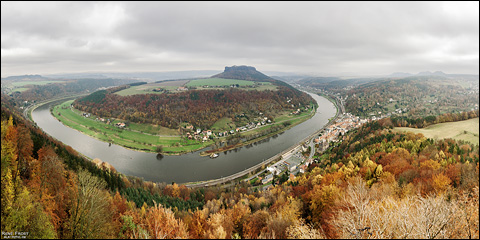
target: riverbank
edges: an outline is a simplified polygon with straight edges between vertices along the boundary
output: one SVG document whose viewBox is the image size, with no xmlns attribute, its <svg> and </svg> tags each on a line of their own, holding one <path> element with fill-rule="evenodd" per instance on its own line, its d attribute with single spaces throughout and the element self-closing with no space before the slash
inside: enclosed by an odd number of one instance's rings
<svg viewBox="0 0 480 240">
<path fill-rule="evenodd" d="M 201 141 L 189 139 L 185 136 L 178 135 L 178 130 L 168 129 L 148 124 L 142 124 L 132 123 L 127 127 L 120 128 L 114 125 L 122 123 L 122 121 L 117 119 L 111 119 L 107 120 L 100 117 L 89 114 L 84 114 L 71 106 L 73 99 L 62 103 L 51 108 L 51 114 L 59 121 L 63 124 L 80 132 L 104 142 L 117 145 L 140 152 L 159 153 L 163 155 L 180 155 L 197 151 L 213 145 L 217 142 L 226 142 L 228 137 L 222 137 L 205 141 Z M 261 133 L 272 126 L 283 126 L 280 130 L 253 139 L 239 145 L 238 144 L 225 147 L 220 151 L 226 151 L 259 141 L 284 131 L 309 119 L 314 115 L 313 109 L 309 114 L 303 113 L 300 117 L 292 116 L 283 116 L 282 121 L 272 124 L 263 125 L 247 132 L 244 136 Z M 290 124 L 280 125 L 285 122 Z M 203 152 L 202 156 L 206 156 Z"/>
<path fill-rule="evenodd" d="M 157 151 L 157 146 L 163 146 L 162 154 L 167 155 L 177 155 L 192 152 L 206 147 L 212 143 L 198 143 L 191 140 L 189 141 L 184 141 L 181 136 L 177 135 L 169 136 L 160 136 L 148 134 L 138 131 L 133 131 L 128 129 L 124 129 L 116 127 L 115 124 L 122 121 L 111 119 L 113 121 L 108 124 L 102 121 L 96 120 L 97 116 L 83 116 L 81 112 L 71 107 L 72 100 L 61 103 L 63 104 L 54 106 L 51 110 L 52 115 L 63 124 L 82 133 L 95 138 L 104 142 L 111 143 L 137 151 L 156 153 Z M 183 146 L 179 144 L 183 142 Z"/>
<path fill-rule="evenodd" d="M 204 151 L 199 154 L 202 156 L 208 156 L 212 154 L 217 154 L 223 152 L 250 145 L 263 140 L 274 136 L 292 128 L 293 127 L 311 118 L 315 114 L 316 110 L 319 107 L 315 107 L 308 115 L 295 119 L 287 120 L 277 123 L 277 127 L 279 123 L 280 124 L 284 124 L 283 123 L 288 121 L 289 122 L 288 126 L 254 139 L 234 144 L 216 149 Z"/>
<path fill-rule="evenodd" d="M 35 122 L 34 122 L 31 114 L 36 108 L 52 102 L 69 99 L 76 98 L 83 96 L 88 95 L 87 93 L 83 93 L 83 94 L 64 96 L 51 99 L 36 103 L 33 104 L 24 109 L 24 113 L 25 119 L 26 119 L 35 124 Z"/>
</svg>

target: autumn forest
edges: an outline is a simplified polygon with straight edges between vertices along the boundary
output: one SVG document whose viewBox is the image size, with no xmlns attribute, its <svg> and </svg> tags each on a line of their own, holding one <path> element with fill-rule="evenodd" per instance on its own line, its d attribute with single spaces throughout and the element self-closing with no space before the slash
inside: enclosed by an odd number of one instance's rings
<svg viewBox="0 0 480 240">
<path fill-rule="evenodd" d="M 246 114 L 257 117 L 259 113 L 271 116 L 286 109 L 293 111 L 298 108 L 307 106 L 314 100 L 307 94 L 299 91 L 289 86 L 281 86 L 275 91 L 268 90 L 264 91 L 248 91 L 235 89 L 221 90 L 192 90 L 178 93 L 160 94 L 139 94 L 128 96 L 121 96 L 114 93 L 125 88 L 125 86 L 106 90 L 98 91 L 75 101 L 73 105 L 77 109 L 107 118 L 113 117 L 139 123 L 148 123 L 162 126 L 173 129 L 178 128 L 181 123 L 186 122 L 203 129 L 211 127 L 215 122 L 224 117 L 235 119 L 237 115 Z"/>
<path fill-rule="evenodd" d="M 10 103 L 8 96 L 2 95 L 2 164 L 1 215 L 2 232 L 28 232 L 30 238 L 398 238 L 479 238 L 479 164 L 478 145 L 450 140 L 436 140 L 413 134 L 394 133 L 391 129 L 394 125 L 387 119 L 368 123 L 342 137 L 342 141 L 329 148 L 320 160 L 310 166 L 306 172 L 264 191 L 254 191 L 245 183 L 223 189 L 217 187 L 190 189 L 182 185 L 153 183 L 98 167 L 78 155 L 74 150 L 51 138 L 23 118 Z"/>
</svg>

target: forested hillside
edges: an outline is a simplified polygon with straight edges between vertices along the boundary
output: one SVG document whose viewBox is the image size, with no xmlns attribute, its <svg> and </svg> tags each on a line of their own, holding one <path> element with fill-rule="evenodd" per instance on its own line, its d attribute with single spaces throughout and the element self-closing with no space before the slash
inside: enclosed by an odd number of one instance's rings
<svg viewBox="0 0 480 240">
<path fill-rule="evenodd" d="M 86 93 L 95 91 L 99 88 L 111 87 L 130 83 L 134 82 L 138 82 L 137 80 L 125 79 L 65 79 L 66 82 L 49 84 L 45 85 L 36 85 L 29 89 L 20 93 L 18 92 L 13 93 L 13 96 L 16 100 L 18 104 L 24 101 L 40 101 L 70 94 L 71 95 L 81 93 Z"/>
<path fill-rule="evenodd" d="M 453 113 L 466 112 L 479 109 L 479 90 L 478 75 L 448 75 L 442 76 L 429 75 L 425 76 L 413 76 L 402 78 L 355 79 L 321 78 L 307 78 L 299 81 L 300 84 L 324 91 L 337 94 L 345 100 L 345 107 L 346 111 L 358 116 L 366 118 L 384 116 L 388 114 L 403 116 L 411 119 L 442 115 L 448 113 Z"/>
<path fill-rule="evenodd" d="M 274 115 L 281 110 L 294 111 L 298 108 L 306 107 L 314 101 L 310 96 L 291 87 L 279 86 L 277 91 L 267 90 L 263 91 L 249 91 L 236 89 L 218 90 L 191 90 L 182 92 L 165 94 L 140 94 L 128 96 L 121 96 L 110 91 L 101 91 L 75 101 L 73 105 L 79 110 L 89 112 L 101 117 L 112 117 L 140 123 L 150 123 L 170 128 L 177 128 L 183 122 L 187 122 L 201 128 L 211 127 L 215 122 L 224 117 L 234 118 L 243 113 L 258 117 L 260 112 L 266 115 Z"/>
<path fill-rule="evenodd" d="M 411 77 L 395 80 L 388 80 L 369 83 L 357 87 L 346 92 L 349 97 L 346 102 L 346 109 L 354 114 L 366 116 L 372 112 L 376 114 L 380 111 L 384 113 L 393 112 L 399 108 L 410 117 L 423 117 L 431 115 L 437 115 L 471 110 L 478 107 L 479 100 L 478 96 L 478 78 L 475 86 L 475 81 L 468 82 L 468 81 L 453 80 L 438 76 L 423 76 L 421 77 Z"/>
<path fill-rule="evenodd" d="M 253 191 L 246 183 L 226 188 L 211 188 L 189 189 L 182 185 L 145 182 L 137 178 L 120 176 L 112 170 L 103 170 L 82 158 L 73 150 L 50 138 L 24 120 L 2 94 L 1 131 L 2 162 L 1 169 L 1 223 L 2 233 L 27 232 L 29 238 L 391 238 L 479 238 L 479 146 L 449 139 L 436 141 L 420 135 L 395 133 L 391 129 L 392 125 L 388 118 L 366 124 L 356 130 L 348 132 L 341 141 L 329 148 L 316 163 L 312 164 L 305 173 L 265 191 Z"/>
</svg>

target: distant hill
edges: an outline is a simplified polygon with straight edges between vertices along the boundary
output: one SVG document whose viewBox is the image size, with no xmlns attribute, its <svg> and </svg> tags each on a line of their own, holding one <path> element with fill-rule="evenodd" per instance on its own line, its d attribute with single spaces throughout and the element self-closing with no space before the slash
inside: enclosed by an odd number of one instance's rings
<svg viewBox="0 0 480 240">
<path fill-rule="evenodd" d="M 255 67 L 247 66 L 233 66 L 231 67 L 225 67 L 225 69 L 223 73 L 217 74 L 212 76 L 212 78 L 216 78 L 237 79 L 241 80 L 258 81 L 268 81 L 272 82 L 276 81 L 276 80 L 258 71 L 257 71 Z"/>
<path fill-rule="evenodd" d="M 403 72 L 396 72 L 391 74 L 385 77 L 400 78 L 415 76 L 432 76 L 430 75 L 437 76 L 442 76 L 446 77 L 451 75 L 449 74 L 445 74 L 444 72 L 440 71 L 436 71 L 432 73 L 433 72 L 427 71 L 423 71 L 416 74 L 414 74 Z"/>
<path fill-rule="evenodd" d="M 446 76 L 448 75 L 440 71 L 436 71 L 432 73 L 433 72 L 427 71 L 423 71 L 425 72 L 420 72 L 416 75 L 419 76 L 426 76 L 430 75 L 441 76 Z"/>
<path fill-rule="evenodd" d="M 447 112 L 450 113 L 465 112 L 474 109 L 478 104 L 479 97 L 478 92 L 478 84 L 474 79 L 470 80 L 463 78 L 456 78 L 444 76 L 439 73 L 435 74 L 423 73 L 403 78 L 393 79 L 383 79 L 359 85 L 352 89 L 342 91 L 339 89 L 336 93 L 344 94 L 349 96 L 345 103 L 345 110 L 360 117 L 368 117 L 382 113 L 400 114 L 406 112 L 406 116 L 413 118 L 425 117 L 431 115 L 436 116 Z"/>
<path fill-rule="evenodd" d="M 413 76 L 413 74 L 404 72 L 397 72 L 393 73 L 387 76 L 388 77 L 397 78 L 401 78 L 406 77 Z"/>
<path fill-rule="evenodd" d="M 207 77 L 219 72 L 215 70 L 192 70 L 190 71 L 180 71 L 158 72 L 133 72 L 129 73 L 115 72 L 89 73 L 75 73 L 55 74 L 47 75 L 48 77 L 55 78 L 70 78 L 74 79 L 83 78 L 116 78 L 133 79 L 151 82 L 165 80 L 182 79 L 203 77 Z"/>
<path fill-rule="evenodd" d="M 1 78 L 2 81 L 6 80 L 7 81 L 12 81 L 29 80 L 44 80 L 49 79 L 40 75 L 20 75 L 18 76 L 10 76 L 5 78 Z"/>
</svg>

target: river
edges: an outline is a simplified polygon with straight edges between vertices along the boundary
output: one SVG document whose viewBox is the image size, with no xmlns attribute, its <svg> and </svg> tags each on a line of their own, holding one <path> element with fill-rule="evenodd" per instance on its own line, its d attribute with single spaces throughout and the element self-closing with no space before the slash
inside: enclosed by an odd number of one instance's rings
<svg viewBox="0 0 480 240">
<path fill-rule="evenodd" d="M 50 135 L 75 149 L 77 151 L 92 159 L 97 158 L 110 164 L 118 171 L 124 174 L 140 177 L 147 181 L 173 183 L 171 182 L 182 183 L 209 180 L 228 176 L 253 166 L 294 145 L 328 123 L 328 119 L 336 115 L 335 105 L 323 97 L 314 94 L 310 94 L 317 102 L 319 106 L 315 115 L 308 120 L 276 136 L 263 141 L 259 143 L 222 153 L 217 158 L 203 157 L 198 154 L 203 150 L 178 156 L 166 156 L 157 160 L 157 154 L 135 151 L 113 144 L 103 142 L 64 125 L 51 115 L 49 109 L 53 104 L 59 104 L 59 101 L 46 104 L 35 109 L 32 113 L 32 118 L 37 125 Z"/>
</svg>

